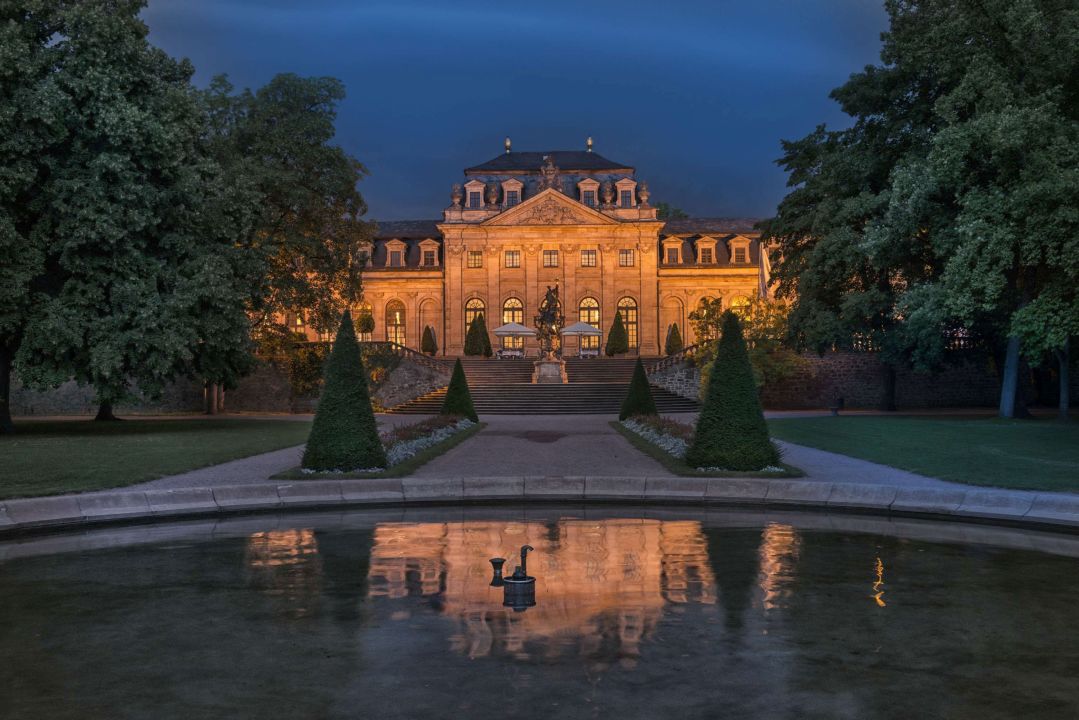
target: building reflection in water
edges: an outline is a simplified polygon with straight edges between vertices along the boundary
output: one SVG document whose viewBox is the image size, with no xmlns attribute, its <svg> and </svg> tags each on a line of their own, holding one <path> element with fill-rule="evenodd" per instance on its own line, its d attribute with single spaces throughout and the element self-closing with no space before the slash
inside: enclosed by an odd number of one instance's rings
<svg viewBox="0 0 1079 720">
<path fill-rule="evenodd" d="M 266 594 L 281 601 L 283 611 L 291 617 L 302 617 L 310 615 L 316 610 L 322 590 L 323 570 L 315 533 L 313 529 L 292 529 L 254 533 L 248 537 L 246 545 L 246 564 L 251 574 L 250 580 L 263 588 Z"/>
<path fill-rule="evenodd" d="M 760 586 L 762 593 L 761 602 L 765 612 L 785 607 L 793 593 L 793 586 L 801 542 L 798 532 L 793 526 L 776 523 L 771 523 L 763 529 L 759 553 L 760 557 Z"/>
<path fill-rule="evenodd" d="M 640 643 L 654 630 L 667 603 L 715 604 L 715 583 L 700 522 L 625 519 L 597 521 L 565 519 L 554 522 L 477 522 L 380 525 L 375 531 L 369 578 L 369 595 L 373 598 L 426 597 L 460 625 L 450 640 L 456 650 L 471 657 L 505 654 L 518 657 L 555 656 L 573 651 L 587 655 L 601 651 L 629 660 L 638 656 Z M 537 606 L 518 614 L 502 606 L 502 589 L 490 587 L 490 557 L 510 558 L 506 572 L 510 572 L 524 543 L 536 548 L 529 556 L 529 574 L 536 576 Z M 404 620 L 408 615 L 394 614 L 394 618 Z"/>
</svg>

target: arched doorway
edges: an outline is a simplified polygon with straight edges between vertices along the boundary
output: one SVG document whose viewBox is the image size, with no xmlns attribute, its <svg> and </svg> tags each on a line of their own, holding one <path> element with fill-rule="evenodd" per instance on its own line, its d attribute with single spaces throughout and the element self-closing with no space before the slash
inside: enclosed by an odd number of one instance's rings
<svg viewBox="0 0 1079 720">
<path fill-rule="evenodd" d="M 404 303 L 397 300 L 392 300 L 386 306 L 386 340 L 402 345 L 406 345 L 406 309 Z"/>
<path fill-rule="evenodd" d="M 520 299 L 511 297 L 506 300 L 503 305 L 502 318 L 502 324 L 515 323 L 524 324 L 524 304 Z M 502 337 L 501 342 L 503 349 L 523 349 L 524 345 L 524 337 Z"/>
<path fill-rule="evenodd" d="M 622 317 L 622 321 L 627 333 L 628 339 L 628 344 L 631 349 L 636 349 L 639 345 L 638 330 L 638 307 L 637 302 L 634 298 L 628 297 L 624 297 L 618 301 L 617 307 L 618 311 Z"/>
<path fill-rule="evenodd" d="M 464 333 L 466 339 L 468 331 L 476 317 L 485 313 L 485 303 L 480 298 L 472 298 L 466 302 L 464 314 Z"/>
<path fill-rule="evenodd" d="M 602 330 L 601 324 L 600 307 L 599 301 L 592 297 L 584 297 L 579 304 L 579 321 L 590 324 L 598 329 Z M 600 343 L 600 336 L 582 336 L 580 339 L 580 345 L 581 349 L 590 350 L 598 350 Z"/>
</svg>

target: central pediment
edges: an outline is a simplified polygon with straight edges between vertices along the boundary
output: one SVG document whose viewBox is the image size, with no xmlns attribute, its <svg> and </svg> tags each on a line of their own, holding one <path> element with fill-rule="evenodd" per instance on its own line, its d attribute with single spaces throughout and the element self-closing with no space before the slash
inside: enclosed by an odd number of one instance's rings
<svg viewBox="0 0 1079 720">
<path fill-rule="evenodd" d="M 549 188 L 517 206 L 485 221 L 480 225 L 487 226 L 532 226 L 555 225 L 605 225 L 618 224 L 616 221 L 595 210 L 575 201 L 554 189 Z"/>
</svg>

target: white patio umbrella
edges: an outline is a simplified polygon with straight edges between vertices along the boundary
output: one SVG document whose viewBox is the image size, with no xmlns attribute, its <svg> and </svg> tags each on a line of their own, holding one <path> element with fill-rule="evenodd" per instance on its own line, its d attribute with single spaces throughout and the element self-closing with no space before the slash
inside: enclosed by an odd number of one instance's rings
<svg viewBox="0 0 1079 720">
<path fill-rule="evenodd" d="M 534 336 L 538 333 L 533 329 L 516 322 L 511 322 L 496 328 L 492 331 L 495 336 L 502 337 L 530 337 Z"/>
<path fill-rule="evenodd" d="M 562 336 L 602 336 L 603 332 L 599 329 L 590 324 L 583 322 L 577 322 L 561 330 Z"/>
</svg>

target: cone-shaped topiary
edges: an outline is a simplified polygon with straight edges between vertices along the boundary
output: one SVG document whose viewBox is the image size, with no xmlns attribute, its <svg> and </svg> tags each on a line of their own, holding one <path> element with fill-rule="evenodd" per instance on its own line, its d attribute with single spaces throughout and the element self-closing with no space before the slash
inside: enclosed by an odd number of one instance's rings
<svg viewBox="0 0 1079 720">
<path fill-rule="evenodd" d="M 605 354 L 608 356 L 627 353 L 629 349 L 629 338 L 620 312 L 616 312 L 612 326 L 609 332 L 607 342 L 605 348 Z"/>
<path fill-rule="evenodd" d="M 438 348 L 433 329 L 428 324 L 424 329 L 421 342 L 421 352 L 434 356 L 437 352 Z"/>
<path fill-rule="evenodd" d="M 370 401 L 367 378 L 350 313 L 346 309 L 324 372 L 324 384 L 302 461 L 302 468 L 321 471 L 347 471 L 381 467 L 386 467 L 387 462 Z"/>
<path fill-rule="evenodd" d="M 486 357 L 492 357 L 492 348 L 488 334 L 483 313 L 478 313 L 469 326 L 466 336 L 464 349 L 465 355 L 474 356 L 482 355 Z"/>
<path fill-rule="evenodd" d="M 458 415 L 477 422 L 478 417 L 474 407 L 467 380 L 459 357 L 455 363 L 450 383 L 448 387 L 440 413 L 444 415 Z"/>
<path fill-rule="evenodd" d="M 635 415 L 658 415 L 658 413 L 643 364 L 638 356 L 627 395 L 622 405 L 619 417 L 621 421 Z"/>
<path fill-rule="evenodd" d="M 779 453 L 769 438 L 768 429 L 764 419 L 740 322 L 736 314 L 729 311 L 724 315 L 722 334 L 717 346 L 715 359 L 711 369 L 709 382 L 693 440 L 684 459 L 689 466 L 744 471 L 758 470 L 779 463 Z"/>
<path fill-rule="evenodd" d="M 679 327 L 677 323 L 672 323 L 669 328 L 665 342 L 664 353 L 669 356 L 677 353 L 683 350 L 684 346 Z"/>
</svg>

